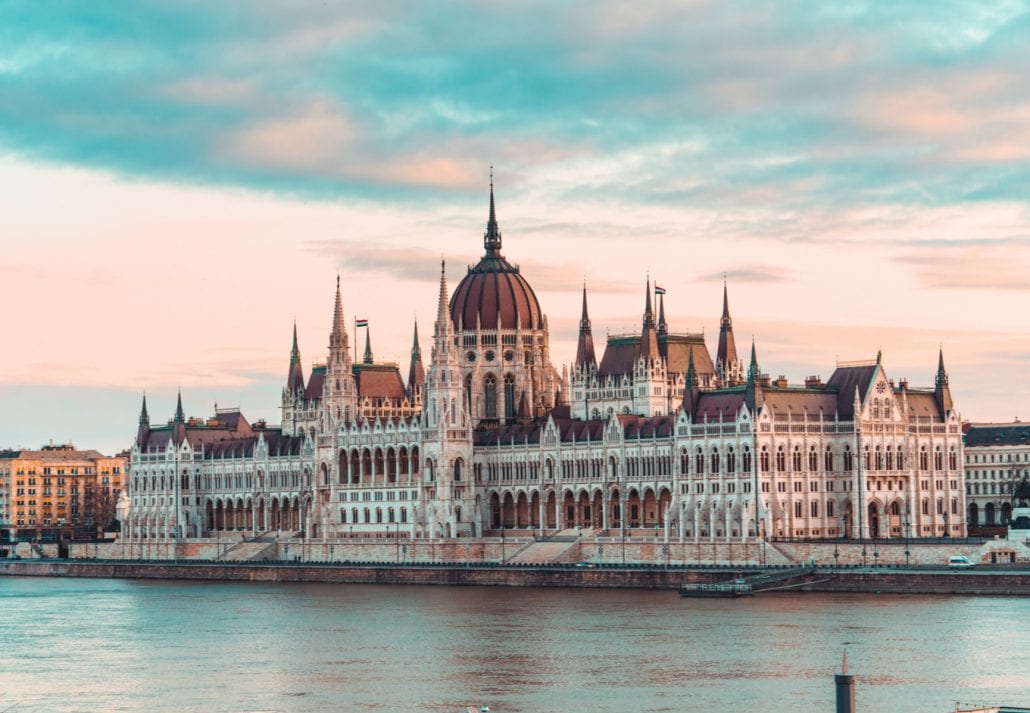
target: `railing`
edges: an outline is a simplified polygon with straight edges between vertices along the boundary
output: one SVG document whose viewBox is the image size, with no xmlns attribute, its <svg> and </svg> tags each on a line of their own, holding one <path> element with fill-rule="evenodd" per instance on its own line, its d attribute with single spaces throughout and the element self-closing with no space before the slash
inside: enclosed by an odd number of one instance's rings
<svg viewBox="0 0 1030 713">
<path fill-rule="evenodd" d="M 850 538 L 834 537 L 830 538 L 808 537 L 790 537 L 779 536 L 769 538 L 770 542 L 829 544 L 833 543 L 842 544 L 898 545 L 935 544 L 956 544 L 983 545 L 988 539 L 977 537 L 904 537 L 900 536 L 891 538 Z"/>
</svg>

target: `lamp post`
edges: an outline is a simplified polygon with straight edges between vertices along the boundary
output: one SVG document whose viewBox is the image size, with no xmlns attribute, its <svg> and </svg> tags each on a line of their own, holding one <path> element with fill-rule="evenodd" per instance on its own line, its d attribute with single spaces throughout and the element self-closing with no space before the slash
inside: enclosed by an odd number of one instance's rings
<svg viewBox="0 0 1030 713">
<path fill-rule="evenodd" d="M 874 542 L 874 550 L 873 554 L 874 558 L 874 566 L 878 566 L 878 559 L 879 555 L 878 548 L 877 544 Z"/>
</svg>

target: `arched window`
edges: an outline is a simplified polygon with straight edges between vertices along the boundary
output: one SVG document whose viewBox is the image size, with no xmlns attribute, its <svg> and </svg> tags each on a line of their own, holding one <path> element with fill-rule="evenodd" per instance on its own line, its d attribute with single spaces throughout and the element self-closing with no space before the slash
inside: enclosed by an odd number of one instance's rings
<svg viewBox="0 0 1030 713">
<path fill-rule="evenodd" d="M 812 501 L 810 504 L 810 511 L 811 517 L 815 518 L 819 516 L 819 509 L 818 505 L 819 505 L 818 501 Z"/>
<path fill-rule="evenodd" d="M 880 446 L 876 446 L 875 451 L 875 466 L 876 470 L 883 470 L 884 461 L 883 460 L 883 454 Z"/>
<path fill-rule="evenodd" d="M 743 459 L 742 472 L 750 473 L 751 469 L 751 453 L 749 448 L 745 447 L 743 453 Z"/>
<path fill-rule="evenodd" d="M 794 504 L 794 514 L 796 518 L 801 518 L 803 513 L 802 508 L 802 502 L 797 500 Z"/>
<path fill-rule="evenodd" d="M 504 376 L 504 407 L 506 419 L 514 419 L 516 415 L 517 404 L 515 397 L 515 381 L 513 375 L 509 374 Z"/>
<path fill-rule="evenodd" d="M 760 455 L 760 470 L 763 472 L 770 472 L 770 465 L 769 454 L 766 446 L 763 446 Z"/>
<path fill-rule="evenodd" d="M 923 499 L 921 504 L 922 514 L 925 515 L 929 515 L 929 503 L 928 499 Z"/>
<path fill-rule="evenodd" d="M 704 473 L 704 459 L 701 447 L 699 447 L 696 454 L 695 463 L 696 468 L 695 472 L 698 476 Z"/>
<path fill-rule="evenodd" d="M 680 473 L 685 476 L 689 470 L 689 458 L 687 448 L 682 448 L 680 456 Z"/>
<path fill-rule="evenodd" d="M 938 471 L 943 470 L 943 455 L 940 446 L 937 446 L 934 453 L 934 468 Z"/>
<path fill-rule="evenodd" d="M 484 392 L 485 418 L 497 418 L 497 386 L 495 377 L 492 375 L 487 375 L 484 384 Z"/>
<path fill-rule="evenodd" d="M 786 455 L 784 451 L 782 446 L 779 446 L 776 455 L 776 467 L 777 471 L 782 472 L 786 471 Z"/>
<path fill-rule="evenodd" d="M 850 446 L 846 445 L 844 450 L 843 457 L 843 463 L 844 471 L 851 471 L 854 469 L 853 454 L 850 449 Z"/>
<path fill-rule="evenodd" d="M 957 469 L 957 454 L 954 447 L 952 447 L 949 452 L 949 469 L 953 470 Z"/>
<path fill-rule="evenodd" d="M 827 472 L 833 472 L 833 455 L 831 447 L 827 446 L 825 451 L 824 458 L 824 470 Z"/>
<path fill-rule="evenodd" d="M 894 470 L 893 452 L 888 445 L 885 454 L 885 462 L 887 470 Z"/>
<path fill-rule="evenodd" d="M 827 517 L 834 517 L 834 500 L 827 500 L 826 505 L 826 511 Z"/>
<path fill-rule="evenodd" d="M 818 455 L 816 451 L 815 446 L 811 446 L 809 453 L 808 464 L 808 468 L 810 472 L 814 472 L 818 471 Z"/>
<path fill-rule="evenodd" d="M 713 448 L 711 456 L 711 474 L 718 474 L 720 467 L 720 457 L 717 448 Z"/>
<path fill-rule="evenodd" d="M 799 446 L 795 446 L 792 455 L 792 470 L 795 472 L 800 472 L 802 469 L 802 458 Z"/>
<path fill-rule="evenodd" d="M 925 445 L 920 448 L 919 463 L 920 470 L 925 471 L 929 469 L 929 461 Z"/>
<path fill-rule="evenodd" d="M 728 473 L 732 473 L 736 471 L 736 456 L 731 446 L 731 448 L 728 449 L 726 471 Z"/>
<path fill-rule="evenodd" d="M 347 524 L 347 513 L 346 509 L 341 509 L 340 514 L 340 519 L 342 524 Z"/>
</svg>

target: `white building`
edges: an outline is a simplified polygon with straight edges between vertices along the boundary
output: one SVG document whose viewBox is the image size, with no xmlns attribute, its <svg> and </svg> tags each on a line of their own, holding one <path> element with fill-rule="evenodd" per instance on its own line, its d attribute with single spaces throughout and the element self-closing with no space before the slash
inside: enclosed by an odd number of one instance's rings
<svg viewBox="0 0 1030 713">
<path fill-rule="evenodd" d="M 761 374 L 754 343 L 747 368 L 736 352 L 725 289 L 718 350 L 714 362 L 701 335 L 670 333 L 660 297 L 656 320 L 648 283 L 640 335 L 610 336 L 600 362 L 596 361 L 585 289 L 576 360 L 560 374 L 551 363 L 547 320 L 527 279 L 502 254 L 492 189 L 483 256 L 450 294 L 442 269 L 431 357 L 424 370 L 416 329 L 407 384 L 397 365 L 375 363 L 367 335 L 364 361 L 352 361 L 338 280 L 326 364 L 314 366 L 305 382 L 295 335 L 279 427 L 248 423 L 237 411 L 219 412 L 211 420 L 186 419 L 181 407 L 167 426 L 151 427 L 144 407 L 132 456 L 130 538 L 202 537 L 223 529 L 304 533 L 309 538 L 367 534 L 438 538 L 477 536 L 501 530 L 536 532 L 583 529 L 620 534 L 641 528 L 683 541 L 751 536 L 816 538 L 964 536 L 963 436 L 940 355 L 934 389 L 915 389 L 889 378 L 880 360 L 839 365 L 825 383 L 814 377 L 799 386 Z"/>
</svg>

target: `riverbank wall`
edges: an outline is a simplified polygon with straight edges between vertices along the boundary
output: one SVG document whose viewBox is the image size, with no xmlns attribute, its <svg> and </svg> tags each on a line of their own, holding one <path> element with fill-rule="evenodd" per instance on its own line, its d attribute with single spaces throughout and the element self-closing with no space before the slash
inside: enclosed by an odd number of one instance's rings
<svg viewBox="0 0 1030 713">
<path fill-rule="evenodd" d="M 277 582 L 312 582 L 366 584 L 585 588 L 629 588 L 677 590 L 684 584 L 727 582 L 741 573 L 732 567 L 695 568 L 550 566 L 546 567 L 518 566 L 395 565 L 303 564 L 299 563 L 103 562 L 59 560 L 0 561 L 0 576 L 21 576 Z M 1030 595 L 1030 569 L 1019 567 L 953 571 L 892 570 L 887 568 L 843 569 L 819 568 L 804 575 L 801 581 L 788 587 L 758 592 L 759 596 L 794 593 L 823 592 L 965 595 Z M 763 571 L 760 567 L 745 571 L 750 575 Z"/>
</svg>

